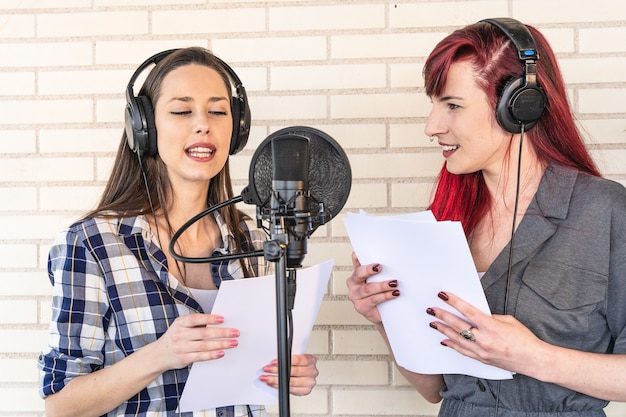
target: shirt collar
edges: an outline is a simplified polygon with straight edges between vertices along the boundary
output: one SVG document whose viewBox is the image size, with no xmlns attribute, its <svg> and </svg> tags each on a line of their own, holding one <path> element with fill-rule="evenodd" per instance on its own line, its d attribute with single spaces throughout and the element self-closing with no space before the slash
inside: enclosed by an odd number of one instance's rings
<svg viewBox="0 0 626 417">
<path fill-rule="evenodd" d="M 567 218 L 571 199 L 578 173 L 576 170 L 554 164 L 550 164 L 547 168 L 541 181 L 534 200 L 531 204 L 531 208 L 535 208 L 546 217 L 561 219 Z"/>
</svg>

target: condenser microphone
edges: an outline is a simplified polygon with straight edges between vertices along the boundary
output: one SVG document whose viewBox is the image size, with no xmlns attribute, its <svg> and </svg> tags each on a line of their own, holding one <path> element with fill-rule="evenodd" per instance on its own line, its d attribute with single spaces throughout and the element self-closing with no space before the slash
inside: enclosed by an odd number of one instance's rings
<svg viewBox="0 0 626 417">
<path fill-rule="evenodd" d="M 242 202 L 256 206 L 257 225 L 261 228 L 269 221 L 269 233 L 277 222 L 283 220 L 289 220 L 290 241 L 295 241 L 289 249 L 289 267 L 299 267 L 307 250 L 307 238 L 311 236 L 319 226 L 329 222 L 338 215 L 346 202 L 350 192 L 352 179 L 350 165 L 347 156 L 339 144 L 325 132 L 306 126 L 294 126 L 281 129 L 267 137 L 259 146 L 252 158 L 249 173 L 249 184 L 242 191 Z M 291 216 L 276 217 L 277 210 L 290 210 Z M 279 200 L 271 201 L 278 195 L 284 203 L 281 209 Z M 274 229 L 274 233 L 278 234 L 279 229 Z"/>
<path fill-rule="evenodd" d="M 270 207 L 271 239 L 283 234 L 287 237 L 286 256 L 287 268 L 297 268 L 302 266 L 302 262 L 307 252 L 307 239 L 312 228 L 310 205 L 309 174 L 309 156 L 310 144 L 308 138 L 300 135 L 290 134 L 274 138 L 271 142 L 273 174 L 272 179 L 272 190 Z"/>
</svg>

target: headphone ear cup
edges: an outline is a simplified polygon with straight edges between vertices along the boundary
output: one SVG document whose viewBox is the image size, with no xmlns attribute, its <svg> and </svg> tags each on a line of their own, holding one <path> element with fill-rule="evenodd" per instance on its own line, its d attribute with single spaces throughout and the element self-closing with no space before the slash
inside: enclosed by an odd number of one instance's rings
<svg viewBox="0 0 626 417">
<path fill-rule="evenodd" d="M 130 97 L 125 112 L 125 128 L 128 145 L 133 152 L 138 153 L 142 156 L 148 156 L 157 154 L 156 137 L 156 128 L 154 120 L 154 111 L 150 99 L 145 96 L 139 96 L 135 97 Z"/>
<path fill-rule="evenodd" d="M 523 124 L 525 132 L 534 126 L 541 116 L 546 105 L 547 100 L 544 91 L 539 87 L 527 87 L 523 78 L 516 78 L 508 81 L 505 86 L 496 107 L 496 117 L 501 127 L 511 133 L 520 133 Z"/>
<path fill-rule="evenodd" d="M 157 141 L 157 131 L 155 122 L 154 111 L 150 98 L 146 96 L 138 96 L 137 98 L 141 108 L 143 109 L 143 114 L 146 122 L 145 129 L 146 131 L 145 140 L 142 144 L 143 156 L 152 156 L 158 154 Z"/>
<path fill-rule="evenodd" d="M 251 113 L 249 108 L 247 102 L 238 97 L 233 97 L 231 101 L 231 109 L 233 121 L 233 131 L 230 145 L 229 154 L 234 155 L 243 149 L 247 143 L 250 131 L 251 119 Z"/>
<path fill-rule="evenodd" d="M 125 126 L 125 132 L 129 148 L 136 153 L 138 150 L 138 142 L 142 140 L 139 137 L 142 131 L 142 119 L 140 115 L 136 98 L 133 96 L 127 98 L 127 103 L 124 114 Z"/>
</svg>

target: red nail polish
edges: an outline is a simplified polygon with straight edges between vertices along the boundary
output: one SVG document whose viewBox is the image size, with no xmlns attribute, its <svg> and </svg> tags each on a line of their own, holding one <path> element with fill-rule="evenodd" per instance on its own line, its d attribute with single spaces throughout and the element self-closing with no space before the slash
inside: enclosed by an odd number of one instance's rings
<svg viewBox="0 0 626 417">
<path fill-rule="evenodd" d="M 430 324 L 429 322 L 429 326 L 434 329 L 437 329 L 437 324 L 435 322 L 431 322 Z"/>
<path fill-rule="evenodd" d="M 435 316 L 435 311 L 431 308 L 427 308 L 426 311 L 426 313 L 432 316 Z"/>
<path fill-rule="evenodd" d="M 446 301 L 450 300 L 449 299 L 449 296 L 444 292 L 442 291 L 438 293 L 438 297 L 443 300 Z"/>
<path fill-rule="evenodd" d="M 400 291 L 398 290 L 394 290 L 392 293 L 392 295 L 396 297 L 400 295 Z"/>
<path fill-rule="evenodd" d="M 380 268 L 380 266 L 381 265 L 377 264 L 373 266 L 372 269 L 375 272 L 379 272 Z"/>
<path fill-rule="evenodd" d="M 388 286 L 394 288 L 398 286 L 398 282 L 397 280 L 394 280 L 390 281 L 388 285 L 390 285 Z"/>
</svg>

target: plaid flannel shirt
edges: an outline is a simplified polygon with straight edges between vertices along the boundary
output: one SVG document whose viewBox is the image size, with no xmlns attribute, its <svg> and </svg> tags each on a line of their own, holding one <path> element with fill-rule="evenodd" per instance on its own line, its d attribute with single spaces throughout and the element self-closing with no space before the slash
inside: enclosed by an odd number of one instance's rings
<svg viewBox="0 0 626 417">
<path fill-rule="evenodd" d="M 62 233 L 51 247 L 48 262 L 49 277 L 53 285 L 52 314 L 48 346 L 40 354 L 38 362 L 41 373 L 39 391 L 42 398 L 60 391 L 71 379 L 112 365 L 163 335 L 178 316 L 202 311 L 201 307 L 186 288 L 168 273 L 166 256 L 159 246 L 144 216 L 117 219 L 95 218 L 76 223 Z M 190 369 L 186 368 L 167 371 L 141 391 L 106 415 L 113 416 L 219 416 L 215 410 L 179 414 L 176 410 Z M 221 280 L 244 278 L 239 260 L 210 265 L 212 276 L 218 287 Z M 223 244 L 213 255 L 229 253 L 233 245 L 233 235 L 218 213 L 214 213 L 222 234 Z M 248 250 L 261 249 L 266 236 L 250 221 L 245 221 L 253 247 Z M 246 258 L 255 275 L 267 273 L 263 258 Z M 248 415 L 246 406 L 236 406 L 234 415 Z M 255 415 L 264 414 L 263 409 L 254 405 Z"/>
</svg>

